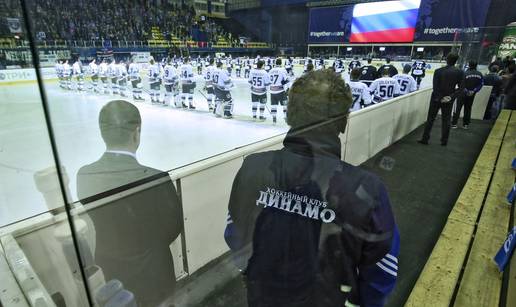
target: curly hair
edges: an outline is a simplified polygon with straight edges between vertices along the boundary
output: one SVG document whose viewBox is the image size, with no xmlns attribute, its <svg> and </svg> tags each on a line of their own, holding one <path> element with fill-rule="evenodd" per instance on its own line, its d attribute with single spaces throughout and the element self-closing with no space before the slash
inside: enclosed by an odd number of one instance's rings
<svg viewBox="0 0 516 307">
<path fill-rule="evenodd" d="M 342 133 L 346 123 L 346 119 L 352 102 L 352 98 L 350 89 L 340 75 L 329 69 L 324 69 L 307 73 L 295 81 L 289 92 L 289 100 L 287 114 L 287 122 L 293 129 L 302 128 L 326 122 L 340 122 L 344 127 L 339 129 Z"/>
</svg>

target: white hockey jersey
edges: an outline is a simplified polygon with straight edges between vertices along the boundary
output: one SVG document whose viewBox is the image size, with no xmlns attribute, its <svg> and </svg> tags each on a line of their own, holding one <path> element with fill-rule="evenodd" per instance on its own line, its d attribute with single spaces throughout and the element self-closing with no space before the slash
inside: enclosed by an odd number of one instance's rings
<svg viewBox="0 0 516 307">
<path fill-rule="evenodd" d="M 417 90 L 417 83 L 413 77 L 409 75 L 405 74 L 398 74 L 392 77 L 399 83 L 400 87 L 400 95 L 404 95 L 413 92 Z"/>
<path fill-rule="evenodd" d="M 373 81 L 370 87 L 370 92 L 375 94 L 374 95 L 379 98 L 383 101 L 393 98 L 400 94 L 400 88 L 399 84 L 395 79 L 388 77 L 383 77 Z"/>
<path fill-rule="evenodd" d="M 55 68 L 56 74 L 58 77 L 62 77 L 63 75 L 63 64 L 57 63 L 56 62 Z"/>
<path fill-rule="evenodd" d="M 212 81 L 215 86 L 219 89 L 225 91 L 226 91 L 230 90 L 233 86 L 233 84 L 228 71 L 224 69 L 215 68 L 213 71 L 212 77 Z"/>
<path fill-rule="evenodd" d="M 117 75 L 119 79 L 123 79 L 127 77 L 127 69 L 125 64 L 123 63 L 121 63 L 117 65 Z"/>
<path fill-rule="evenodd" d="M 251 86 L 251 93 L 257 95 L 261 95 L 266 94 L 267 90 L 267 86 L 269 86 L 270 82 L 269 74 L 264 70 L 262 69 L 252 69 L 250 72 L 248 82 Z"/>
<path fill-rule="evenodd" d="M 360 110 L 362 105 L 366 106 L 372 103 L 372 98 L 370 94 L 369 87 L 365 84 L 361 82 L 357 81 L 350 81 L 349 84 L 351 91 L 353 101 L 352 105 L 350 109 L 351 113 L 353 111 Z"/>
<path fill-rule="evenodd" d="M 149 65 L 148 70 L 149 83 L 155 83 L 159 81 L 161 73 L 161 69 L 159 63 L 153 63 L 155 64 Z"/>
<path fill-rule="evenodd" d="M 108 69 L 107 71 L 108 77 L 112 78 L 117 76 L 117 64 L 114 62 L 113 62 L 108 65 Z"/>
<path fill-rule="evenodd" d="M 81 75 L 83 73 L 82 68 L 82 66 L 80 62 L 78 61 L 74 63 L 72 67 L 73 67 L 73 74 L 76 75 Z"/>
<path fill-rule="evenodd" d="M 166 85 L 172 85 L 176 84 L 178 77 L 176 70 L 172 64 L 169 64 L 165 65 L 163 73 L 163 83 Z"/>
<path fill-rule="evenodd" d="M 136 63 L 131 63 L 129 66 L 128 73 L 131 81 L 132 80 L 138 80 L 140 77 L 140 72 L 139 65 Z"/>
<path fill-rule="evenodd" d="M 193 83 L 193 79 L 194 75 L 193 73 L 193 69 L 192 65 L 188 64 L 183 64 L 180 68 L 180 77 L 183 85 L 184 84 L 189 84 Z"/>
<path fill-rule="evenodd" d="M 205 83 L 207 88 L 209 88 L 213 87 L 214 83 L 213 82 L 213 76 L 216 69 L 217 71 L 217 68 L 215 66 L 211 65 L 207 67 L 204 73 L 204 79 L 206 83 Z"/>
<path fill-rule="evenodd" d="M 284 92 L 287 85 L 289 84 L 290 80 L 287 72 L 285 68 L 279 67 L 275 67 L 269 72 L 270 86 L 270 93 L 272 94 L 276 94 Z"/>
<path fill-rule="evenodd" d="M 108 64 L 104 62 L 103 61 L 100 65 L 99 63 L 99 73 L 100 77 L 107 77 L 108 75 Z"/>
<path fill-rule="evenodd" d="M 92 76 L 97 76 L 99 72 L 98 66 L 95 62 L 91 62 L 89 65 L 89 75 Z"/>
</svg>

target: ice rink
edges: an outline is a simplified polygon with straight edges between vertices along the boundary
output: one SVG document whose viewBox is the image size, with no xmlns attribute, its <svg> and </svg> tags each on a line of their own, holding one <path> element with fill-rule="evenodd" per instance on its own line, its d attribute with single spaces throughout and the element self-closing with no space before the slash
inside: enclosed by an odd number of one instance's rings
<svg viewBox="0 0 516 307">
<path fill-rule="evenodd" d="M 149 96 L 145 94 L 146 102 L 135 102 L 142 116 L 142 129 L 141 142 L 137 155 L 140 163 L 160 170 L 169 171 L 224 152 L 284 133 L 288 128 L 283 119 L 281 108 L 278 112 L 278 124 L 273 124 L 269 112 L 265 113 L 268 118 L 265 122 L 253 121 L 252 116 L 249 86 L 244 78 L 235 78 L 233 73 L 234 87 L 232 93 L 235 106 L 233 119 L 218 118 L 209 112 L 206 100 L 200 92 L 204 86 L 201 76 L 197 76 L 197 88 L 194 95 L 195 111 L 179 109 L 174 107 L 151 104 Z M 42 193 L 38 189 L 36 183 L 56 197 L 47 202 L 54 202 L 60 199 L 57 180 L 55 176 L 40 177 L 41 172 L 51 174 L 54 163 L 39 93 L 36 82 L 11 85 L 0 85 L 0 93 L 4 98 L 0 103 L 0 203 L 0 226 L 12 223 L 47 211 L 53 208 L 48 208 Z M 59 160 L 68 178 L 68 202 L 76 201 L 76 174 L 80 167 L 95 161 L 104 153 L 105 146 L 101 138 L 98 126 L 99 111 L 108 101 L 122 98 L 118 96 L 94 94 L 88 91 L 83 92 L 67 91 L 60 88 L 56 81 L 45 82 L 45 92 L 50 110 L 51 124 L 57 146 Z M 431 76 L 427 75 L 421 87 L 428 87 L 431 83 Z M 296 67 L 295 74 L 300 75 L 302 67 Z"/>
</svg>

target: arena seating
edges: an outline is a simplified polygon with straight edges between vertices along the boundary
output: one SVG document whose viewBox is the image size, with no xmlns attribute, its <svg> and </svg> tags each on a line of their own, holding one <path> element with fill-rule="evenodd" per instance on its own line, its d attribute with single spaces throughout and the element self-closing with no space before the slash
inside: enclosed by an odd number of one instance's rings
<svg viewBox="0 0 516 307">
<path fill-rule="evenodd" d="M 502 276 L 492 259 L 505 240 L 509 224 L 511 208 L 505 197 L 515 181 L 515 175 L 510 166 L 512 160 L 516 155 L 514 140 L 516 136 L 516 111 L 503 110 L 493 128 L 454 207 L 449 215 L 447 222 L 405 306 L 498 306 L 501 298 Z"/>
</svg>

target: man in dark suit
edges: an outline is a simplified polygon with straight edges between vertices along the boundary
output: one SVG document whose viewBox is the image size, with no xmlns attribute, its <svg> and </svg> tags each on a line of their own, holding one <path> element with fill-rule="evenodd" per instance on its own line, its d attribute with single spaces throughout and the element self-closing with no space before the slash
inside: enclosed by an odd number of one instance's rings
<svg viewBox="0 0 516 307">
<path fill-rule="evenodd" d="M 103 270 L 106 280 L 117 279 L 123 283 L 125 289 L 133 293 L 139 306 L 156 306 L 172 295 L 176 284 L 173 260 L 169 246 L 179 235 L 182 230 L 182 219 L 179 201 L 176 190 L 167 173 L 139 164 L 135 155 L 140 142 L 141 118 L 138 109 L 128 101 L 114 100 L 105 105 L 100 112 L 99 123 L 101 134 L 106 146 L 106 151 L 99 160 L 80 169 L 77 176 L 78 197 L 84 205 L 95 226 L 97 243 L 95 255 L 95 261 Z"/>
<path fill-rule="evenodd" d="M 451 115 L 454 101 L 459 96 L 462 91 L 460 87 L 463 77 L 463 72 L 458 68 L 455 65 L 458 59 L 458 54 L 450 53 L 447 57 L 447 65 L 436 70 L 433 77 L 433 91 L 431 97 L 427 119 L 422 139 L 418 141 L 420 144 L 428 145 L 431 130 L 435 119 L 440 109 L 441 110 L 442 122 L 442 128 L 441 145 L 446 146 L 448 141 L 449 133 L 451 126 Z"/>
</svg>

